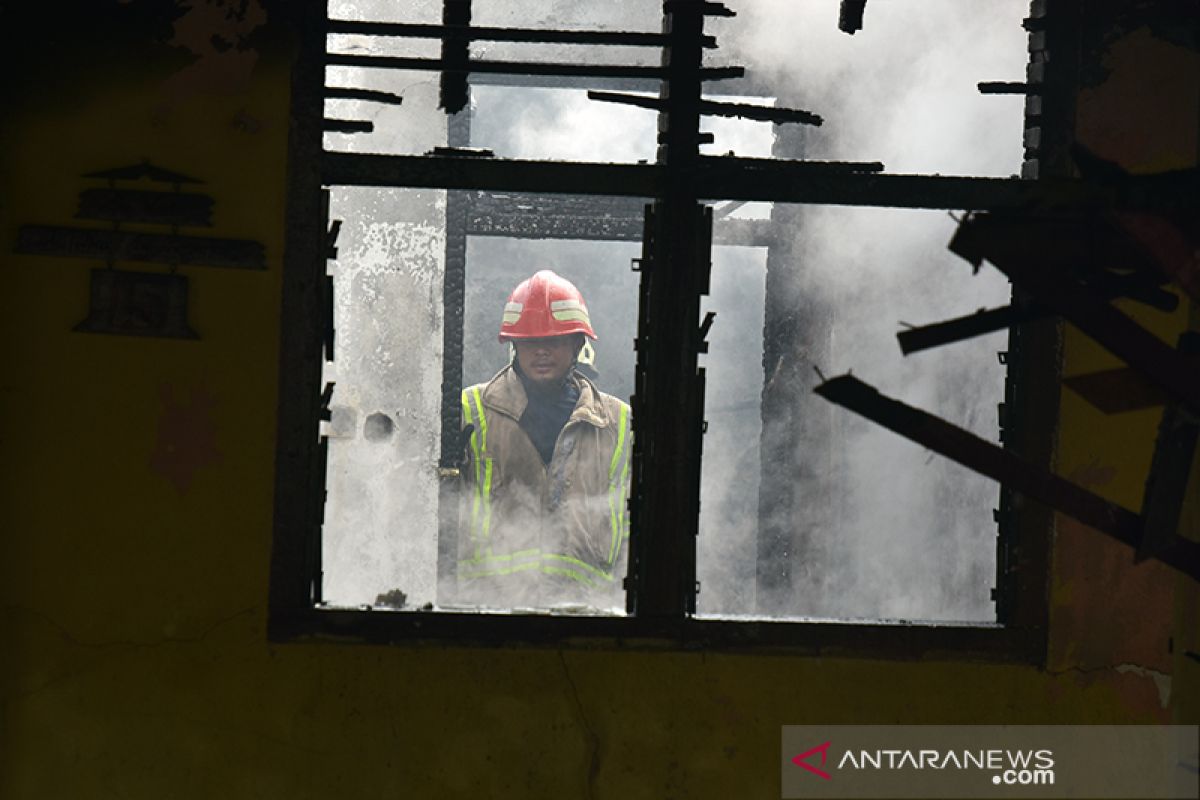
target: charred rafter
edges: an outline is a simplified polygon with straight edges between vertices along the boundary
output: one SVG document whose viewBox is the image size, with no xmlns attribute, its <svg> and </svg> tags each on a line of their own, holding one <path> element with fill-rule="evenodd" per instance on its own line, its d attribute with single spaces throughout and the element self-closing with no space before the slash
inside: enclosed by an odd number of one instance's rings
<svg viewBox="0 0 1200 800">
<path fill-rule="evenodd" d="M 443 22 L 448 29 L 441 38 L 441 61 L 445 68 L 441 70 L 439 92 L 439 105 L 448 114 L 454 114 L 464 109 L 469 99 L 468 79 L 470 55 L 469 50 L 470 41 L 466 35 L 471 18 L 471 0 L 443 0 Z"/>
<path fill-rule="evenodd" d="M 627 610 L 650 619 L 682 619 L 696 609 L 696 555 L 705 383 L 704 370 L 697 367 L 703 336 L 697 326 L 701 296 L 708 292 L 711 250 L 712 212 L 700 204 L 696 185 L 687 180 L 699 162 L 701 98 L 706 71 L 702 66 L 701 40 L 706 15 L 733 15 L 719 3 L 666 0 L 664 31 L 671 39 L 662 56 L 666 80 L 662 88 L 657 173 L 662 181 L 652 196 L 658 199 L 647 209 L 641 273 L 637 347 L 639 353 L 633 402 L 634 461 L 630 501 L 631 531 Z"/>
<path fill-rule="evenodd" d="M 429 71 L 464 70 L 470 73 L 491 73 L 513 75 L 574 76 L 600 78 L 640 78 L 663 79 L 667 78 L 667 68 L 654 66 L 586 64 L 519 61 L 469 60 L 464 64 L 455 60 L 408 57 L 361 55 L 342 53 L 327 53 L 325 63 L 332 66 L 350 66 L 366 68 Z M 717 80 L 739 78 L 744 75 L 744 67 L 706 67 L 699 70 L 701 80 Z"/>
<path fill-rule="evenodd" d="M 878 173 L 879 164 L 701 156 L 679 180 L 704 199 L 744 200 L 958 210 L 1053 208 L 1102 208 L 1157 210 L 1177 207 L 1189 201 L 1180 186 L 1133 184 L 1121 193 L 1089 181 L 1073 179 L 1046 179 L 982 178 Z M 494 158 L 482 159 L 325 152 L 322 157 L 322 181 L 327 185 L 390 186 L 609 195 L 651 198 L 663 194 L 668 176 L 663 165 L 533 161 Z"/>
<path fill-rule="evenodd" d="M 402 105 L 403 97 L 394 93 L 376 90 L 347 87 L 326 87 L 324 94 L 327 99 L 349 99 L 375 102 L 392 105 Z"/>
<path fill-rule="evenodd" d="M 1109 501 L 933 415 L 885 396 L 869 385 L 847 374 L 826 381 L 813 389 L 819 396 L 861 415 L 882 426 L 1083 523 L 1133 548 L 1138 548 L 1143 540 L 1144 520 L 1140 515 Z M 1200 545 L 1171 533 L 1155 551 L 1155 558 L 1196 579 L 1200 579 Z"/>
<path fill-rule="evenodd" d="M 803 110 L 737 103 L 728 103 L 702 100 L 699 105 L 701 115 L 740 118 L 778 123 L 798 123 L 820 126 L 824 121 L 819 115 Z M 660 111 L 664 109 L 667 101 L 659 98 L 603 91 L 588 91 L 588 99 L 632 106 Z"/>
<path fill-rule="evenodd" d="M 327 27 L 327 33 L 392 37 L 439 39 L 449 36 L 474 41 L 486 41 L 524 43 L 663 47 L 668 41 L 668 37 L 662 33 L 631 31 L 604 31 L 490 27 L 448 24 L 444 25 L 331 20 Z M 702 46 L 709 49 L 717 47 L 713 36 L 703 36 Z"/>
<path fill-rule="evenodd" d="M 1200 374 L 1186 356 L 1174 349 L 1109 303 L 1103 295 L 1073 279 L 1072 271 L 1080 266 L 1078 259 L 1085 255 L 1103 259 L 1105 253 L 1078 253 L 1070 242 L 1037 235 L 1035 225 L 1026 217 L 993 213 L 969 216 L 961 223 L 950 246 L 951 250 L 977 266 L 985 258 L 1003 272 L 1039 304 L 1054 311 L 1129 365 L 1135 367 L 1166 392 L 1173 402 L 1181 403 L 1193 413 L 1200 413 Z M 1029 243 L 1034 238 L 1053 246 L 1032 248 Z"/>
<path fill-rule="evenodd" d="M 991 309 L 981 309 L 973 314 L 928 325 L 911 327 L 896 334 L 902 353 L 906 355 L 1002 330 L 1019 323 L 1044 316 L 1049 312 L 1036 307 L 1019 308 L 1010 305 Z"/>
<path fill-rule="evenodd" d="M 991 309 L 982 309 L 973 314 L 922 326 L 914 326 L 897 333 L 897 340 L 904 355 L 960 341 L 1004 329 L 1020 323 L 1054 315 L 1050 310 L 1034 304 L 1021 306 L 1007 306 Z M 1083 282 L 1093 286 L 1104 299 L 1126 298 L 1140 302 L 1163 311 L 1172 312 L 1178 307 L 1178 296 L 1155 285 L 1146 283 L 1141 274 L 1117 275 L 1107 272 L 1098 272 Z"/>
<path fill-rule="evenodd" d="M 1039 96 L 1043 93 L 1040 85 L 1020 82 L 979 82 L 976 87 L 981 94 L 997 94 L 1014 95 Z"/>
<path fill-rule="evenodd" d="M 839 11 L 839 30 L 852 35 L 863 28 L 863 20 L 867 0 L 842 0 Z"/>
<path fill-rule="evenodd" d="M 322 129 L 327 132 L 341 133 L 345 134 L 364 133 L 370 133 L 374 131 L 374 123 L 366 120 L 351 120 L 332 118 L 325 118 L 322 122 Z"/>
</svg>

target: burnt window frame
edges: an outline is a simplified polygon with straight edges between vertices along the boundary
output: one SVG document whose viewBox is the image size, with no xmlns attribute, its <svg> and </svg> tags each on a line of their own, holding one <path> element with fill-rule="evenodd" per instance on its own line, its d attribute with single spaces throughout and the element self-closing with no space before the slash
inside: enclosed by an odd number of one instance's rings
<svg viewBox="0 0 1200 800">
<path fill-rule="evenodd" d="M 970 624 L 709 619 L 693 617 L 697 498 L 689 522 L 658 539 L 652 559 L 661 565 L 682 551 L 684 565 L 663 584 L 645 583 L 655 595 L 645 608 L 625 617 L 403 611 L 321 607 L 321 527 L 323 518 L 327 439 L 318 436 L 320 420 L 327 419 L 332 386 L 323 384 L 324 353 L 332 351 L 332 281 L 325 262 L 333 248 L 328 223 L 328 192 L 322 170 L 330 161 L 323 148 L 324 78 L 327 21 L 324 3 L 291 12 L 298 46 L 292 74 L 292 107 L 289 134 L 287 225 L 282 292 L 274 518 L 269 593 L 268 637 L 276 643 L 326 637 L 369 643 L 448 643 L 465 646 L 497 645 L 746 651 L 900 659 L 948 658 L 1043 664 L 1047 645 L 1049 555 L 1054 512 L 1036 502 L 1013 502 L 1013 492 L 1001 486 L 996 593 L 997 623 Z M 1058 321 L 1046 319 L 1012 327 L 1007 353 L 1008 374 L 1001 416 L 1004 445 L 1035 464 L 1050 465 L 1057 425 L 1061 335 Z M 1039 148 L 1027 151 L 1026 177 L 1066 175 L 1072 116 L 1071 77 L 1064 72 L 1039 75 L 1044 87 L 1035 110 L 1027 106 L 1026 125 L 1042 129 Z M 635 537 L 642 515 L 672 520 L 670 501 L 650 490 L 634 510 Z M 639 332 L 638 379 L 640 392 L 644 360 L 666 348 L 655 330 Z M 862 186 L 840 189 L 830 183 L 815 193 L 854 205 L 906 205 L 862 202 Z M 605 169 L 614 189 L 643 164 Z M 702 405 L 688 417 L 698 431 L 703 425 Z M 1065 28 L 1058 29 L 1061 49 L 1071 46 Z M 635 447 L 635 469 L 642 469 L 644 455 Z M 703 368 L 698 368 L 699 396 L 703 398 Z M 773 179 L 778 183 L 794 179 L 781 171 Z M 662 175 L 655 180 L 665 194 L 667 181 Z M 745 199 L 734 193 L 716 199 Z M 453 197 L 454 181 L 443 187 Z M 1039 60 L 1031 38 L 1032 60 Z M 698 499 L 699 460 L 695 463 Z"/>
</svg>

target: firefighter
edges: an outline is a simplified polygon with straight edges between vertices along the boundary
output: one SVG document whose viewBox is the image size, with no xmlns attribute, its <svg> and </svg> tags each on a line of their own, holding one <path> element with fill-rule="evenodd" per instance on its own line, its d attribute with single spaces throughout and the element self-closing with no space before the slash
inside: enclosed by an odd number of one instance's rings
<svg viewBox="0 0 1200 800">
<path fill-rule="evenodd" d="M 602 391 L 577 368 L 580 352 L 596 339 L 582 294 L 571 282 L 549 270 L 540 271 L 518 285 L 507 299 L 499 331 L 499 341 L 512 344 L 513 359 L 490 380 L 462 392 L 463 426 L 471 426 L 466 464 L 463 517 L 467 535 L 460 535 L 457 574 L 462 602 L 501 607 L 582 606 L 600 610 L 624 607 L 622 584 L 628 535 L 627 495 L 629 482 L 631 439 L 630 407 Z"/>
</svg>

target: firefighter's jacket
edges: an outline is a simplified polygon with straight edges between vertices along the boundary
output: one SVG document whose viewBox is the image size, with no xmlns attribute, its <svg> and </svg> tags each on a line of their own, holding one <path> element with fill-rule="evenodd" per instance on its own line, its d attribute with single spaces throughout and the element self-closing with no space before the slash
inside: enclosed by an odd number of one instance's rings
<svg viewBox="0 0 1200 800">
<path fill-rule="evenodd" d="M 546 464 L 519 422 L 528 402 L 522 381 L 510 364 L 488 382 L 470 387 L 462 392 L 463 425 L 473 425 L 464 480 L 457 571 L 460 601 L 484 606 L 532 608 L 574 604 L 602 609 L 624 608 L 623 590 L 628 534 L 627 499 L 630 467 L 631 425 L 629 405 L 600 391 L 578 372 L 571 375 L 580 393 L 574 409 L 558 437 L 550 463 Z"/>
</svg>

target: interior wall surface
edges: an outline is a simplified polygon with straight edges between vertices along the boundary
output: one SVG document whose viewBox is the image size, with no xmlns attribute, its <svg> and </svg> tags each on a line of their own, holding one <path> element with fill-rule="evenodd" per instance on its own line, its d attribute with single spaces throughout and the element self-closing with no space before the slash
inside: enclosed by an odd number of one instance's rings
<svg viewBox="0 0 1200 800">
<path fill-rule="evenodd" d="M 1081 676 L 1107 681 L 1117 674 L 1143 674 L 1153 679 L 1169 700 L 1175 722 L 1193 724 L 1200 719 L 1200 656 L 1196 582 L 1152 561 L 1130 570 L 1128 549 L 1059 514 L 1051 604 L 1051 643 L 1047 668 L 1073 669 Z M 1200 39 L 1194 8 L 1185 3 L 1158 2 L 1135 6 L 1109 0 L 1090 0 L 1082 4 L 1084 15 L 1108 22 L 1090 27 L 1081 37 L 1079 88 L 1075 104 L 1075 140 L 1093 154 L 1135 175 L 1195 169 L 1200 163 Z M 1162 406 L 1107 417 L 1069 390 L 1063 389 L 1058 472 L 1129 509 L 1141 509 L 1154 438 L 1162 415 Z M 1173 347 L 1184 330 L 1200 330 L 1200 309 L 1185 297 L 1176 312 L 1167 313 L 1122 300 L 1119 308 Z M 1069 325 L 1064 336 L 1064 376 L 1123 366 L 1120 361 Z M 1200 539 L 1200 461 L 1194 459 L 1178 532 L 1194 540 Z"/>
<path fill-rule="evenodd" d="M 363 797 L 778 797 L 780 725 L 803 723 L 1146 723 L 1200 720 L 1195 653 L 1198 635 L 1195 585 L 1157 565 L 1132 566 L 1130 552 L 1059 516 L 1054 544 L 1048 660 L 1044 665 L 989 664 L 945 657 L 921 662 L 777 654 L 393 646 L 334 641 L 268 642 L 265 628 L 271 539 L 290 96 L 295 37 L 285 3 L 95 3 L 62 20 L 47 6 L 5 11 L 4 26 L 54 31 L 8 55 L 28 59 L 30 81 L 9 93 L 0 148 L 0 329 L 9 359 L 0 383 L 0 509 L 0 798 Z M 258 242 L 265 248 L 265 271 L 179 267 L 190 280 L 190 323 L 200 338 L 181 340 L 72 332 L 89 311 L 89 269 L 103 263 L 14 253 L 21 225 L 72 225 L 84 174 L 145 161 L 205 181 L 198 189 L 214 197 L 212 235 Z M 1079 136 L 1136 171 L 1195 165 L 1198 97 L 1194 52 L 1148 25 L 1117 30 L 1092 56 L 1105 70 L 1079 95 Z M 1064 389 L 1057 470 L 1117 501 L 1138 508 L 1159 411 L 1103 418 Z M 1067 376 L 1113 363 L 1108 356 L 1068 328 L 1062 366 Z M 1170 316 L 1138 311 L 1139 319 L 1169 340 L 1187 323 L 1187 309 Z M 1136 100 L 1143 122 L 1111 134 Z M 152 263 L 121 263 L 121 269 L 166 272 Z"/>
</svg>

